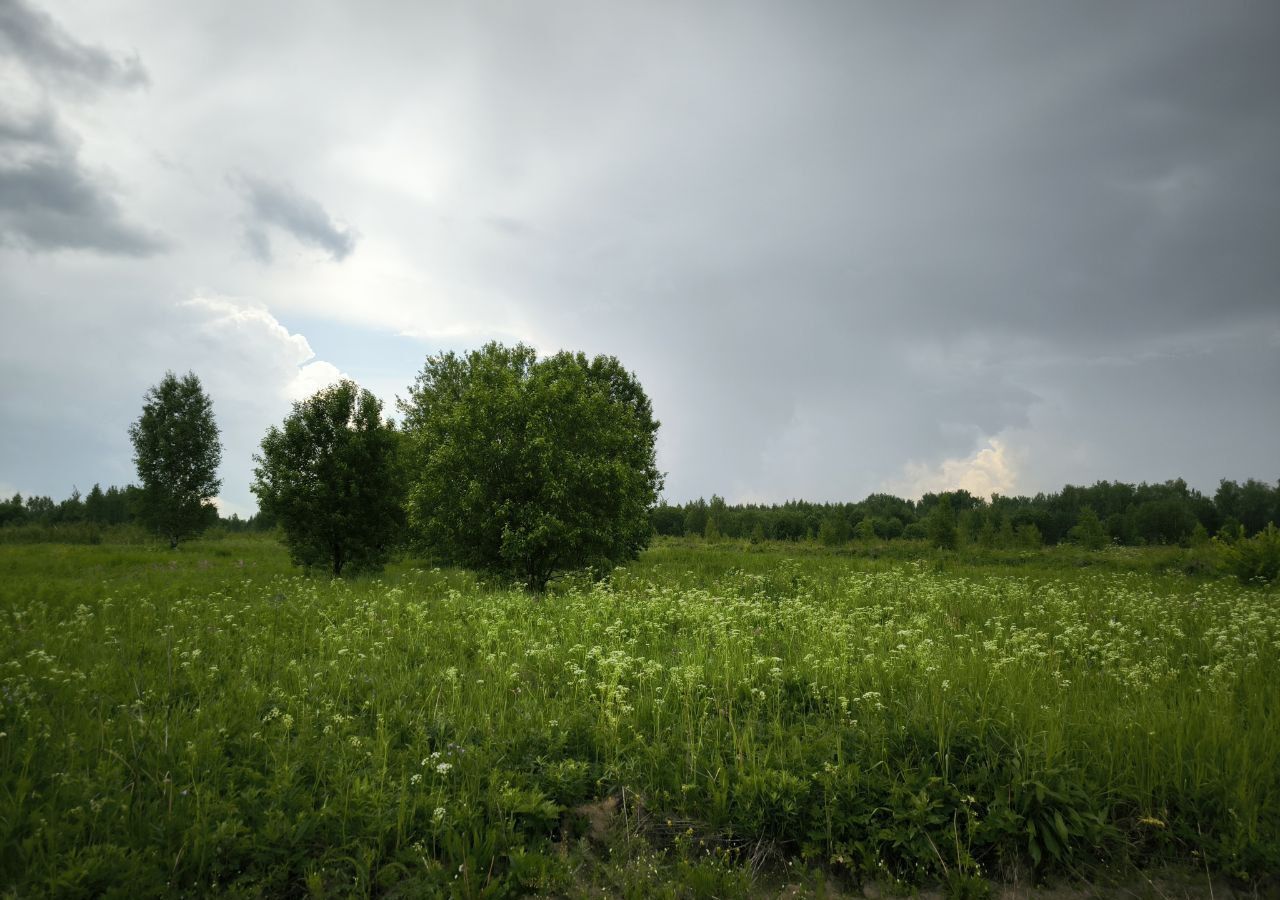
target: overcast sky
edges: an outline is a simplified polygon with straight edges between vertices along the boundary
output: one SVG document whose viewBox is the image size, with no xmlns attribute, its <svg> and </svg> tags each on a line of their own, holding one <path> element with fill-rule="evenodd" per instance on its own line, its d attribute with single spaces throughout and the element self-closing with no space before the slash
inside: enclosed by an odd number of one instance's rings
<svg viewBox="0 0 1280 900">
<path fill-rule="evenodd" d="M 615 355 L 642 380 L 660 419 L 659 458 L 672 502 L 717 492 L 732 501 L 831 500 L 952 488 L 1024 494 L 1103 479 L 1156 481 L 1179 476 L 1210 492 L 1221 478 L 1280 478 L 1280 3 L 1257 0 L 1045 3 L 645 2 L 142 2 L 0 0 L 0 492 L 66 494 L 135 478 L 126 429 L 165 370 L 196 371 L 210 393 L 224 438 L 223 509 L 252 513 L 251 453 L 293 401 L 346 374 L 394 405 L 429 354 L 497 340 Z"/>
</svg>

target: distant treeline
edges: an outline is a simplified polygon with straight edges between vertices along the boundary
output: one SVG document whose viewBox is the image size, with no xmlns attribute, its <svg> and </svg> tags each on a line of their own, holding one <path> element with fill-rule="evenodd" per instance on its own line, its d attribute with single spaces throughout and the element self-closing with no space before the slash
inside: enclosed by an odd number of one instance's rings
<svg viewBox="0 0 1280 900">
<path fill-rule="evenodd" d="M 1009 548 L 1094 540 L 1126 545 L 1194 543 L 1198 538 L 1252 536 L 1280 518 L 1280 481 L 1273 485 L 1252 479 L 1241 483 L 1224 479 L 1211 497 L 1188 486 L 1181 478 L 1157 484 L 1100 482 L 1088 487 L 1067 486 L 1057 493 L 983 499 L 964 490 L 926 494 L 917 502 L 881 493 L 851 503 L 816 503 L 796 500 L 774 505 L 750 504 L 730 505 L 717 495 L 675 506 L 663 502 L 650 512 L 654 530 L 658 535 L 794 541 L 815 540 L 834 545 L 851 540 L 937 540 L 940 519 L 944 530 L 954 529 L 954 544 Z M 140 490 L 135 486 L 101 488 L 97 483 L 85 496 L 77 490 L 59 503 L 47 496 L 15 496 L 0 503 L 0 527 L 93 525 L 108 526 L 137 524 Z M 277 524 L 261 514 L 242 519 L 235 514 L 209 522 L 231 532 L 268 531 Z"/>
<path fill-rule="evenodd" d="M 1181 478 L 1157 484 L 1132 484 L 1102 481 L 1088 487 L 1068 485 L 1056 493 L 982 499 L 964 490 L 926 494 L 917 502 L 886 494 L 872 494 L 860 502 L 830 503 L 791 501 L 778 505 L 730 505 L 717 496 L 680 505 L 661 504 L 651 512 L 655 533 L 672 536 L 692 535 L 763 540 L 818 540 L 835 545 L 850 540 L 934 539 L 951 528 L 952 544 L 973 544 L 991 547 L 1030 547 L 1074 541 L 1101 541 L 1126 545 L 1187 544 L 1216 535 L 1229 539 L 1257 534 L 1271 522 L 1280 522 L 1280 481 L 1273 485 L 1251 479 L 1241 483 L 1224 479 L 1211 497 L 1191 488 Z"/>
<path fill-rule="evenodd" d="M 141 490 L 132 484 L 121 488 L 112 485 L 105 490 L 95 484 L 86 496 L 74 489 L 69 497 L 59 502 L 47 496 L 32 495 L 24 498 L 17 493 L 7 500 L 0 500 L 0 527 L 25 526 L 53 527 L 79 525 L 113 526 L 138 524 Z M 208 525 L 219 525 L 229 531 L 269 530 L 274 524 L 258 514 L 243 520 L 233 513 L 228 519 L 214 513 Z"/>
</svg>

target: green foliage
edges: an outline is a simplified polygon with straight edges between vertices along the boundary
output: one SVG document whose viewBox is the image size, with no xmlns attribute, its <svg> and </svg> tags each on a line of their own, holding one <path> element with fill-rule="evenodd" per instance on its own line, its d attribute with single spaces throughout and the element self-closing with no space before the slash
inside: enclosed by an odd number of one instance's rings
<svg viewBox="0 0 1280 900">
<path fill-rule="evenodd" d="M 1035 524 L 1044 544 L 1078 543 L 1072 535 L 1086 509 L 1092 509 L 1103 526 L 1106 543 L 1130 546 L 1158 544 L 1184 546 L 1201 530 L 1234 535 L 1242 524 L 1248 536 L 1257 533 L 1269 520 L 1280 520 L 1280 487 L 1253 480 L 1241 485 L 1225 480 L 1213 498 L 1191 488 L 1180 478 L 1161 483 L 1136 485 L 1101 481 L 1087 487 L 1067 485 L 1055 493 L 1013 497 L 994 495 L 987 501 L 960 490 L 947 492 L 957 525 L 957 546 L 1011 549 L 1019 546 L 1014 533 L 1019 525 Z M 820 536 L 822 522 L 837 515 L 852 523 L 870 519 L 880 540 L 927 538 L 927 520 L 941 496 L 931 493 L 914 502 L 884 494 L 873 494 L 856 503 L 814 503 L 794 500 L 779 504 L 724 504 L 716 511 L 718 532 L 726 538 L 748 538 L 758 524 L 768 540 L 797 540 Z M 664 507 L 654 520 L 657 533 L 670 536 L 703 535 L 711 510 L 703 499 L 683 506 Z"/>
<path fill-rule="evenodd" d="M 976 538 L 976 543 L 982 548 L 987 550 L 994 549 L 997 545 L 998 537 L 996 525 L 994 521 L 994 517 L 989 511 L 983 517 Z"/>
<path fill-rule="evenodd" d="M 1247 533 L 1245 527 L 1237 520 L 1233 517 L 1229 516 L 1224 520 L 1215 537 L 1219 542 L 1230 544 L 1247 537 Z"/>
<path fill-rule="evenodd" d="M 79 522 L 53 525 L 42 525 L 36 524 L 0 529 L 0 544 L 29 544 L 54 543 L 88 545 L 109 544 L 144 544 L 154 540 L 154 535 L 137 525 L 101 525 L 91 522 Z"/>
<path fill-rule="evenodd" d="M 877 535 L 873 521 L 870 517 L 866 517 L 859 521 L 854 530 L 854 534 L 858 541 L 865 543 L 869 543 L 877 540 Z"/>
<path fill-rule="evenodd" d="M 1030 550 L 1038 549 L 1043 546 L 1044 541 L 1039 528 L 1035 523 L 1023 523 L 1017 527 L 1015 537 L 1017 546 Z"/>
<path fill-rule="evenodd" d="M 705 533 L 708 517 L 708 507 L 704 498 L 686 504 L 684 515 L 684 523 L 683 534 L 700 536 Z"/>
<path fill-rule="evenodd" d="M 685 532 L 685 512 L 678 507 L 671 506 L 664 501 L 652 510 L 651 519 L 655 534 L 666 536 L 682 536 Z"/>
<path fill-rule="evenodd" d="M 16 493 L 8 500 L 0 500 L 0 529 L 6 526 L 22 524 L 26 516 L 26 510 L 20 493 Z"/>
<path fill-rule="evenodd" d="M 197 540 L 180 556 L 138 546 L 0 546 L 0 893 L 16 896 L 208 895 L 293 896 L 585 895 L 774 896 L 752 868 L 751 854 L 766 847 L 786 878 L 812 865 L 817 885 L 874 879 L 980 897 L 983 877 L 1015 869 L 1045 878 L 1106 862 L 1157 863 L 1194 857 L 1247 884 L 1280 868 L 1280 721 L 1269 714 L 1280 669 L 1280 623 L 1273 590 L 1139 573 L 1103 574 L 1066 563 L 1091 556 L 1076 548 L 1007 554 L 1022 568 L 935 568 L 776 544 L 744 552 L 727 543 L 663 542 L 603 582 L 569 590 L 553 604 L 455 572 L 391 565 L 380 580 L 309 579 L 293 573 L 285 550 L 267 539 Z M 1133 555 L 1163 559 L 1177 548 L 1151 548 Z"/>
<path fill-rule="evenodd" d="M 1070 534 L 1073 541 L 1086 549 L 1095 551 L 1103 549 L 1108 543 L 1107 537 L 1101 521 L 1092 507 L 1085 507 L 1081 512 L 1076 525 L 1072 529 Z"/>
<path fill-rule="evenodd" d="M 928 540 L 932 546 L 942 549 L 955 549 L 958 541 L 957 525 L 950 494 L 942 494 L 926 518 L 925 524 Z"/>
<path fill-rule="evenodd" d="M 905 522 L 896 516 L 886 518 L 878 517 L 872 520 L 877 536 L 885 540 L 889 540 L 905 536 Z"/>
<path fill-rule="evenodd" d="M 296 404 L 281 428 L 271 427 L 261 443 L 261 455 L 255 455 L 255 481 L 252 487 L 264 513 L 279 522 L 293 561 L 307 568 L 320 567 L 335 575 L 380 571 L 401 538 L 403 487 L 399 456 L 399 437 L 391 423 L 382 421 L 380 400 L 345 379 Z"/>
<path fill-rule="evenodd" d="M 1213 499 L 1217 514 L 1224 520 L 1243 527 L 1247 535 L 1258 534 L 1269 522 L 1280 522 L 1280 481 L 1273 486 L 1251 478 L 1243 484 L 1223 479 Z"/>
<path fill-rule="evenodd" d="M 727 505 L 723 497 L 713 494 L 707 508 L 707 521 L 703 535 L 709 540 L 719 540 L 723 535 L 723 525 L 726 519 L 727 511 Z"/>
<path fill-rule="evenodd" d="M 603 574 L 646 547 L 652 532 L 648 516 L 662 483 L 654 457 L 657 427 L 648 399 L 637 380 L 615 358 L 563 352 L 541 360 L 529 346 L 507 347 L 492 343 L 463 357 L 450 353 L 430 357 L 401 407 L 410 439 L 409 522 L 425 546 L 438 556 L 470 567 L 517 577 L 534 590 L 541 590 L 555 573 L 590 567 Z"/>
<path fill-rule="evenodd" d="M 1017 546 L 1017 538 L 1011 518 L 1002 516 L 1000 526 L 996 534 L 995 545 L 1002 549 L 1011 549 Z"/>
<path fill-rule="evenodd" d="M 722 537 L 716 518 L 708 517 L 705 524 L 703 535 L 706 540 L 710 542 L 718 541 Z"/>
<path fill-rule="evenodd" d="M 819 541 L 825 546 L 841 546 L 849 541 L 852 533 L 848 520 L 844 516 L 837 513 L 831 513 L 823 519 L 819 529 Z"/>
<path fill-rule="evenodd" d="M 168 371 L 161 382 L 146 392 L 141 417 L 129 428 L 141 489 L 138 510 L 142 521 L 176 548 L 180 541 L 199 533 L 216 521 L 217 513 L 211 501 L 222 484 L 216 473 L 221 460 L 221 445 L 211 403 L 193 372 L 179 379 Z"/>
<path fill-rule="evenodd" d="M 1233 575 L 1241 582 L 1247 584 L 1266 584 L 1280 580 L 1280 531 L 1274 523 L 1270 523 L 1253 538 L 1239 538 L 1233 542 L 1220 542 L 1220 555 L 1224 570 Z"/>
<path fill-rule="evenodd" d="M 906 541 L 924 541 L 928 540 L 928 530 L 924 522 L 912 522 L 901 529 L 897 536 Z"/>
</svg>

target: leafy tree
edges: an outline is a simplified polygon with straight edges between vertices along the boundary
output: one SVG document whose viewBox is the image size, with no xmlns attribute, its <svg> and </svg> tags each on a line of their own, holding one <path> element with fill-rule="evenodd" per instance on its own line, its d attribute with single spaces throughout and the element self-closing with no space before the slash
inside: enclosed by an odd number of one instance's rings
<svg viewBox="0 0 1280 900">
<path fill-rule="evenodd" d="M 1218 492 L 1227 494 L 1229 499 L 1225 513 L 1238 519 L 1244 526 L 1248 535 L 1255 535 L 1262 531 L 1269 522 L 1280 518 L 1280 484 L 1275 488 L 1254 479 L 1248 479 L 1244 484 L 1239 486 L 1223 481 Z M 1229 484 L 1234 490 L 1223 491 Z"/>
<path fill-rule="evenodd" d="M 1016 540 L 1018 545 L 1025 549 L 1038 549 L 1044 545 L 1043 537 L 1041 532 L 1037 525 L 1033 522 L 1027 522 L 1018 526 L 1016 530 Z"/>
<path fill-rule="evenodd" d="M 992 549 L 996 547 L 998 538 L 995 524 L 993 520 L 993 515 L 990 511 L 986 511 L 983 515 L 981 524 L 976 539 L 978 544 L 985 549 Z"/>
<path fill-rule="evenodd" d="M 905 526 L 900 532 L 899 537 L 905 540 L 914 541 L 928 540 L 928 530 L 924 522 L 916 521 Z"/>
<path fill-rule="evenodd" d="M 861 542 L 865 543 L 869 543 L 875 540 L 877 536 L 874 523 L 870 517 L 865 517 L 858 522 L 854 530 L 855 537 Z"/>
<path fill-rule="evenodd" d="M 410 437 L 409 522 L 426 547 L 458 563 L 521 578 L 531 589 L 541 591 L 554 573 L 593 566 L 599 571 L 638 554 L 650 540 L 649 512 L 663 483 L 655 463 L 656 423 L 647 397 L 637 380 L 615 358 L 562 352 L 539 361 L 533 348 L 492 343 L 463 357 L 450 353 L 429 357 L 401 407 Z"/>
<path fill-rule="evenodd" d="M 717 518 L 708 515 L 705 526 L 703 536 L 708 542 L 718 542 L 722 537 Z"/>
<path fill-rule="evenodd" d="M 86 518 L 85 511 L 85 506 L 78 488 L 73 486 L 72 494 L 58 505 L 56 516 L 58 523 L 68 524 L 81 522 Z"/>
<path fill-rule="evenodd" d="M 16 525 L 20 524 L 25 520 L 27 513 L 20 493 L 15 493 L 9 501 L 0 503 L 0 526 L 12 524 Z"/>
<path fill-rule="evenodd" d="M 887 518 L 883 518 L 877 517 L 872 520 L 875 532 L 878 537 L 887 540 L 891 540 L 902 536 L 905 528 L 906 527 L 902 519 L 897 516 L 892 516 Z"/>
<path fill-rule="evenodd" d="M 84 500 L 85 519 L 94 524 L 107 524 L 107 505 L 106 496 L 99 484 L 95 483 Z"/>
<path fill-rule="evenodd" d="M 950 494 L 941 494 L 926 518 L 925 523 L 926 530 L 930 544 L 937 548 L 950 549 L 956 549 L 958 539 L 956 519 L 953 509 Z"/>
<path fill-rule="evenodd" d="M 717 540 L 728 533 L 726 518 L 727 505 L 723 497 L 713 494 L 708 506 L 707 515 L 707 523 L 704 530 L 704 536 L 709 540 Z"/>
<path fill-rule="evenodd" d="M 896 518 L 899 522 L 898 534 L 901 532 L 901 526 L 916 519 L 915 510 L 911 502 L 889 494 L 879 493 L 870 495 L 858 504 L 863 515 L 879 521 L 886 521 Z M 889 535 L 882 532 L 881 528 L 877 527 L 877 532 L 880 537 L 892 537 L 897 535 Z"/>
<path fill-rule="evenodd" d="M 1114 513 L 1108 516 L 1106 523 L 1106 531 L 1111 539 L 1125 545 L 1136 545 L 1140 540 L 1136 525 L 1136 516 L 1134 512 L 1135 507 L 1128 507 L 1124 513 Z"/>
<path fill-rule="evenodd" d="M 848 542 L 851 536 L 851 530 L 848 520 L 838 512 L 832 512 L 822 519 L 819 529 L 819 541 L 826 546 L 840 546 Z"/>
<path fill-rule="evenodd" d="M 699 497 L 699 500 L 687 504 L 684 521 L 683 533 L 689 535 L 701 535 L 705 532 L 708 521 L 708 508 L 705 499 Z"/>
<path fill-rule="evenodd" d="M 1101 550 L 1107 545 L 1107 537 L 1101 521 L 1092 507 L 1087 506 L 1082 509 L 1076 524 L 1070 531 L 1070 536 L 1076 543 L 1089 550 Z"/>
<path fill-rule="evenodd" d="M 734 517 L 734 522 L 737 528 L 737 536 L 749 538 L 752 542 L 757 543 L 766 539 L 766 535 L 764 523 L 758 509 L 754 504 L 737 508 L 737 513 Z M 759 540 L 755 538 L 759 531 Z"/>
<path fill-rule="evenodd" d="M 803 539 L 807 532 L 807 526 L 804 514 L 789 503 L 787 506 L 780 510 L 774 521 L 774 537 L 779 540 L 786 540 L 797 541 Z"/>
<path fill-rule="evenodd" d="M 26 521 L 47 524 L 52 518 L 56 510 L 57 506 L 51 498 L 47 496 L 31 495 L 26 500 Z"/>
<path fill-rule="evenodd" d="M 391 422 L 381 419 L 381 401 L 349 380 L 343 380 L 296 404 L 281 428 L 271 427 L 261 443 L 261 455 L 255 455 L 255 481 L 251 489 L 258 496 L 263 513 L 279 522 L 293 562 L 307 568 L 325 567 L 335 576 L 382 569 L 403 531 L 403 481 L 398 458 L 399 438 Z"/>
<path fill-rule="evenodd" d="M 141 490 L 137 486 L 129 485 L 122 489 L 112 485 L 105 491 L 103 501 L 105 513 L 105 520 L 107 524 L 119 524 L 131 521 L 135 518 L 136 510 L 140 503 Z"/>
<path fill-rule="evenodd" d="M 669 536 L 680 536 L 684 534 L 685 515 L 679 507 L 671 506 L 664 501 L 657 506 L 651 513 L 651 520 L 655 534 Z"/>
<path fill-rule="evenodd" d="M 181 540 L 199 533 L 216 519 L 217 513 L 210 501 L 216 495 L 221 483 L 216 474 L 221 458 L 221 445 L 211 403 L 196 376 L 190 372 L 180 379 L 168 371 L 161 382 L 146 392 L 142 414 L 129 430 L 135 452 L 134 459 L 142 486 L 139 508 L 140 519 L 157 533 L 169 540 L 171 548 L 176 548 Z"/>
</svg>

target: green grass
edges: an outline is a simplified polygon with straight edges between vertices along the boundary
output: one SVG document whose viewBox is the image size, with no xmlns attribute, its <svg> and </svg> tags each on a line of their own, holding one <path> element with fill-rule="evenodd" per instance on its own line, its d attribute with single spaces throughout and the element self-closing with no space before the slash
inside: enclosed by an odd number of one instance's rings
<svg viewBox="0 0 1280 900">
<path fill-rule="evenodd" d="M 1181 573 L 1183 558 L 1169 552 L 984 556 L 825 552 L 809 547 L 663 543 L 597 586 L 566 579 L 541 599 L 459 572 L 397 564 L 382 579 L 339 582 L 294 575 L 282 548 L 266 539 L 228 537 L 168 551 L 145 546 L 0 545 L 0 895 L 482 896 L 527 892 L 722 896 L 751 892 L 766 872 L 802 868 L 851 887 L 863 879 L 970 886 L 974 877 L 1036 877 L 1181 859 L 1246 881 L 1280 870 L 1280 604 L 1276 593 Z M 602 800 L 618 808 L 603 848 L 585 811 Z"/>
</svg>

